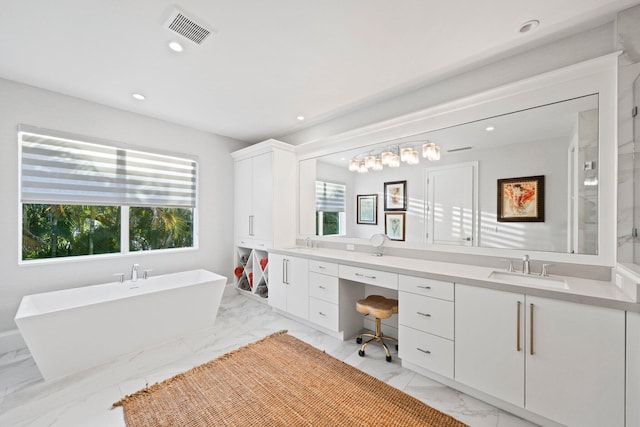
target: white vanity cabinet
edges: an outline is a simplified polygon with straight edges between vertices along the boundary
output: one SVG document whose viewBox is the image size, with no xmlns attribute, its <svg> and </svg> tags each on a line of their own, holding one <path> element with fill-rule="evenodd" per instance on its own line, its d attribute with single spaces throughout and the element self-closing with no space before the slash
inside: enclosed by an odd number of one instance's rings
<svg viewBox="0 0 640 427">
<path fill-rule="evenodd" d="M 308 262 L 307 258 L 301 258 L 286 256 L 278 254 L 269 254 L 269 261 L 270 276 L 268 305 L 303 319 L 308 320 L 309 316 Z"/>
<path fill-rule="evenodd" d="M 456 284 L 455 293 L 456 308 L 455 317 L 455 380 L 483 392 L 557 422 L 572 426 L 624 426 L 625 372 L 625 312 L 618 310 L 464 285 Z"/>
<path fill-rule="evenodd" d="M 403 361 L 403 365 L 407 362 L 419 367 L 449 378 L 454 377 L 454 284 L 452 283 L 411 276 L 399 275 L 399 311 L 398 315 L 399 329 L 399 356 Z"/>
<path fill-rule="evenodd" d="M 355 311 L 355 301 L 364 298 L 364 287 L 358 284 L 348 283 L 340 283 L 338 275 L 338 264 L 323 261 L 309 260 L 309 320 L 328 331 L 336 333 L 343 340 L 352 336 L 362 329 L 362 315 Z"/>
</svg>

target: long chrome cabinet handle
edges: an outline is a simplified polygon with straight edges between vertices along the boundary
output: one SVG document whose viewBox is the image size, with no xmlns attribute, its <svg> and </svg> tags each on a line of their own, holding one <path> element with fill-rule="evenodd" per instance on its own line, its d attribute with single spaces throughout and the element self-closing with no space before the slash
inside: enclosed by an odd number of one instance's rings
<svg viewBox="0 0 640 427">
<path fill-rule="evenodd" d="M 418 288 L 430 290 L 431 288 L 431 286 L 427 286 L 417 285 Z"/>
<path fill-rule="evenodd" d="M 355 273 L 355 276 L 368 278 L 371 279 L 376 279 L 376 276 L 369 276 L 359 273 Z"/>
<path fill-rule="evenodd" d="M 249 218 L 249 235 L 252 236 L 254 235 L 254 229 L 253 231 L 254 225 L 254 215 L 250 215 Z"/>
<path fill-rule="evenodd" d="M 431 317 L 431 314 L 427 313 L 417 312 L 415 312 L 419 315 L 426 317 Z"/>
<path fill-rule="evenodd" d="M 530 355 L 534 355 L 534 304 L 530 302 L 530 351 Z"/>
<path fill-rule="evenodd" d="M 416 348 L 417 350 L 426 354 L 430 354 L 432 353 L 428 350 L 425 350 L 420 348 Z"/>
<path fill-rule="evenodd" d="M 516 347 L 518 352 L 522 351 L 521 350 L 521 301 L 517 301 L 517 343 Z"/>
<path fill-rule="evenodd" d="M 287 283 L 286 278 L 286 259 L 283 259 L 282 262 L 282 280 L 283 284 L 285 284 Z"/>
</svg>

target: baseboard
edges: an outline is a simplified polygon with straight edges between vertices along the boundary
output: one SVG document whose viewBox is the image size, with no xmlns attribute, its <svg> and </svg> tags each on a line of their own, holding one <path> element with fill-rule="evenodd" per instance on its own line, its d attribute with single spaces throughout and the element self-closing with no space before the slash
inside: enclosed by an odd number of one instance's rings
<svg viewBox="0 0 640 427">
<path fill-rule="evenodd" d="M 19 331 L 16 329 L 0 333 L 0 354 L 7 353 L 9 352 L 26 348 L 26 345 Z"/>
</svg>

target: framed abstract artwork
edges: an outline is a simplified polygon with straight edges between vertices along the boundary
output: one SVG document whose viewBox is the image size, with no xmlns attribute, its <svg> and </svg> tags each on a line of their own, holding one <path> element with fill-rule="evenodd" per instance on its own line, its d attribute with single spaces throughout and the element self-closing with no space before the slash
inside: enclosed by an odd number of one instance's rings
<svg viewBox="0 0 640 427">
<path fill-rule="evenodd" d="M 526 177 L 503 179 L 498 179 L 497 198 L 498 198 L 497 209 L 497 220 L 500 222 L 545 222 L 544 203 L 545 195 L 544 176 L 531 176 Z"/>
<path fill-rule="evenodd" d="M 371 194 L 367 195 L 357 195 L 357 224 L 362 224 L 377 225 L 377 200 L 378 196 L 375 194 Z"/>
<path fill-rule="evenodd" d="M 401 241 L 405 241 L 405 213 L 387 212 L 389 213 L 385 213 L 385 233 L 390 240 Z"/>
<path fill-rule="evenodd" d="M 407 196 L 406 192 L 407 186 L 407 181 L 384 182 L 384 211 L 406 211 L 407 207 Z"/>
</svg>

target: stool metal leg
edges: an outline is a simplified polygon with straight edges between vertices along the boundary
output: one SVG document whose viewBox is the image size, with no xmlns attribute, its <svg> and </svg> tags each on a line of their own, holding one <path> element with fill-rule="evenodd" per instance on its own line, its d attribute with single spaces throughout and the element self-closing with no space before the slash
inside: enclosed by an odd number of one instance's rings
<svg viewBox="0 0 640 427">
<path fill-rule="evenodd" d="M 361 343 L 363 337 L 370 337 L 370 339 L 364 343 L 358 353 L 363 358 L 365 354 L 365 348 L 373 341 L 379 342 L 383 346 L 386 355 L 386 359 L 389 363 L 392 360 L 390 351 L 384 340 L 394 341 L 397 342 L 397 339 L 391 337 L 387 337 L 383 336 L 381 329 L 381 319 L 376 318 L 376 329 L 375 334 L 365 333 L 360 335 L 356 342 Z"/>
</svg>

